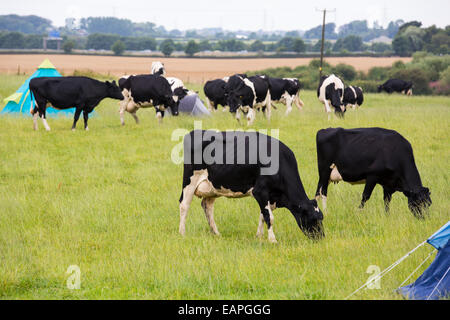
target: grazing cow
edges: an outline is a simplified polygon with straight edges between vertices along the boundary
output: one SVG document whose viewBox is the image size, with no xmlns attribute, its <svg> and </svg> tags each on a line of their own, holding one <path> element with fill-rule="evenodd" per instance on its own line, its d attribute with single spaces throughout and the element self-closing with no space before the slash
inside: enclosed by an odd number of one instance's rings
<svg viewBox="0 0 450 320">
<path fill-rule="evenodd" d="M 172 115 L 178 115 L 178 106 L 177 101 L 178 97 L 174 96 L 167 78 L 157 75 L 139 75 L 135 76 L 129 76 L 118 81 L 124 98 L 120 105 L 119 111 L 121 119 L 121 124 L 124 125 L 124 114 L 125 110 L 130 113 L 138 124 L 139 120 L 136 114 L 138 108 L 155 107 L 157 120 L 161 123 L 166 109 L 170 107 Z"/>
<path fill-rule="evenodd" d="M 227 105 L 226 98 L 226 93 L 225 89 L 227 82 L 223 79 L 217 79 L 211 80 L 206 82 L 204 86 L 204 91 L 206 99 L 206 103 L 209 110 L 212 111 L 212 106 L 216 111 L 219 104 L 224 107 Z"/>
<path fill-rule="evenodd" d="M 378 92 L 385 91 L 388 93 L 397 92 L 402 93 L 408 95 L 412 95 L 412 89 L 413 83 L 399 79 L 390 79 L 383 83 L 382 85 L 378 86 Z"/>
<path fill-rule="evenodd" d="M 240 110 L 247 114 L 248 125 L 252 124 L 255 118 L 255 113 L 254 108 L 266 107 L 266 117 L 270 120 L 271 108 L 271 103 L 268 79 L 263 76 L 256 76 L 248 77 L 244 74 L 237 74 L 230 77 L 229 78 L 225 88 L 227 100 L 227 105 L 229 105 L 231 113 L 236 113 L 236 119 L 240 122 Z"/>
<path fill-rule="evenodd" d="M 185 235 L 185 224 L 189 208 L 194 195 L 202 199 L 201 204 L 213 233 L 219 234 L 213 217 L 214 203 L 215 199 L 222 196 L 229 198 L 237 198 L 253 196 L 258 203 L 260 210 L 259 225 L 257 231 L 257 236 L 262 237 L 264 232 L 264 221 L 268 229 L 268 238 L 270 242 L 277 242 L 273 230 L 274 219 L 272 211 L 278 208 L 287 208 L 293 215 L 300 229 L 308 236 L 312 238 L 320 238 L 324 236 L 322 225 L 323 215 L 318 206 L 316 200 L 309 200 L 301 181 L 294 153 L 285 145 L 281 141 L 257 132 L 219 131 L 194 130 L 184 137 L 184 164 L 182 190 L 180 200 L 180 220 L 179 231 L 181 235 Z M 262 150 L 266 151 L 270 156 L 266 156 Z M 211 149 L 215 153 L 212 159 Z"/>
<path fill-rule="evenodd" d="M 361 106 L 364 100 L 362 88 L 353 86 L 348 86 L 350 87 L 346 87 L 344 91 L 343 103 L 347 108 L 347 105 L 351 105 L 353 110 L 357 107 Z"/>
<path fill-rule="evenodd" d="M 316 194 L 316 199 L 322 195 L 323 208 L 326 208 L 327 187 L 330 181 L 336 183 L 342 180 L 354 184 L 365 183 L 360 208 L 364 207 L 365 202 L 369 199 L 376 184 L 383 186 L 384 194 L 385 209 L 389 212 L 389 204 L 393 193 L 397 191 L 403 192 L 408 199 L 409 209 L 418 217 L 422 217 L 422 210 L 431 205 L 430 193 L 428 188 L 423 187 L 419 173 L 416 166 L 411 145 L 407 140 L 396 131 L 380 128 L 361 128 L 355 129 L 329 128 L 318 131 L 316 136 L 319 178 Z"/>
<path fill-rule="evenodd" d="M 292 109 L 292 103 L 294 102 L 300 111 L 304 105 L 303 101 L 299 98 L 300 84 L 299 79 L 291 78 L 270 78 L 269 76 L 270 94 L 272 102 L 280 102 L 286 105 L 286 116 L 290 113 Z"/>
<path fill-rule="evenodd" d="M 34 129 L 37 130 L 37 116 L 41 117 L 46 130 L 49 132 L 50 128 L 46 120 L 46 107 L 50 105 L 58 109 L 67 109 L 75 107 L 74 119 L 72 129 L 75 130 L 77 122 L 80 116 L 81 112 L 83 112 L 85 130 L 88 130 L 88 115 L 104 98 L 109 98 L 121 100 L 123 97 L 121 91 L 115 81 L 111 82 L 107 81 L 103 82 L 93 79 L 85 77 L 38 77 L 31 80 L 29 84 L 32 98 L 32 103 L 30 112 L 33 116 Z"/>
<path fill-rule="evenodd" d="M 166 73 L 165 68 L 163 63 L 159 61 L 154 61 L 153 63 L 152 61 L 151 73 L 157 75 L 165 76 Z"/>
<path fill-rule="evenodd" d="M 341 79 L 340 79 L 333 74 L 329 76 L 322 76 L 320 80 L 319 86 L 317 91 L 317 95 L 319 99 L 325 106 L 325 110 L 329 115 L 332 111 L 329 104 L 331 104 L 335 109 L 335 114 L 340 117 L 343 117 L 346 109 L 343 103 L 344 85 Z"/>
</svg>

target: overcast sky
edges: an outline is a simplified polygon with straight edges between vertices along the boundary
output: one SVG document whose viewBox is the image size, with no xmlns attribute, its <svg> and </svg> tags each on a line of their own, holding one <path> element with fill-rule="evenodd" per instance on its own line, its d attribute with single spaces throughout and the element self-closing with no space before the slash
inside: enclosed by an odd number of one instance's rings
<svg viewBox="0 0 450 320">
<path fill-rule="evenodd" d="M 38 15 L 50 19 L 57 26 L 63 26 L 66 17 L 111 16 L 119 18 L 127 18 L 136 22 L 143 22 L 150 21 L 163 26 L 169 30 L 174 28 L 184 30 L 192 28 L 219 27 L 229 30 L 306 30 L 322 23 L 322 14 L 315 10 L 323 8 L 332 9 L 336 8 L 336 12 L 327 14 L 327 22 L 334 22 L 339 26 L 353 20 L 368 20 L 371 27 L 374 20 L 378 20 L 384 27 L 391 20 L 402 19 L 406 21 L 413 20 L 420 20 L 424 26 L 435 24 L 441 28 L 449 24 L 450 0 L 355 0 L 341 0 L 337 1 L 323 0 L 308 1 L 296 0 L 168 0 L 127 0 L 59 0 L 55 1 L 45 0 L 0 0 L 0 14 Z"/>
</svg>

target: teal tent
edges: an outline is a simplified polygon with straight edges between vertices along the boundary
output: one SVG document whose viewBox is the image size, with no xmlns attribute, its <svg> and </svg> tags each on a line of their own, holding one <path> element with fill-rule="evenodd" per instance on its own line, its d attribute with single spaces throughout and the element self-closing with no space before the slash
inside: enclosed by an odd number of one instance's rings
<svg viewBox="0 0 450 320">
<path fill-rule="evenodd" d="M 15 93 L 3 100 L 6 104 L 0 114 L 12 114 L 27 115 L 31 116 L 30 111 L 32 102 L 34 106 L 34 99 L 32 99 L 29 88 L 29 84 L 30 80 L 36 77 L 61 77 L 61 75 L 55 68 L 51 62 L 46 58 L 41 64 L 33 75 L 29 77 Z M 62 110 L 58 110 L 51 107 L 46 109 L 46 114 L 51 116 L 54 115 L 65 115 L 72 116 L 75 110 L 74 108 Z"/>
</svg>

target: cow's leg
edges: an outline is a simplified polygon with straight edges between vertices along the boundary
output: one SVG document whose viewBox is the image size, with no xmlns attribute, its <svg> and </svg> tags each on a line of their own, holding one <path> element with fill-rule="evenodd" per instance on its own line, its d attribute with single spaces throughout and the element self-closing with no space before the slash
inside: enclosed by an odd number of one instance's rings
<svg viewBox="0 0 450 320">
<path fill-rule="evenodd" d="M 50 128 L 47 122 L 46 117 L 46 111 L 44 108 L 44 110 L 41 114 L 41 118 L 44 126 L 46 130 L 46 131 L 50 131 Z"/>
<path fill-rule="evenodd" d="M 180 211 L 180 217 L 179 232 L 183 237 L 185 234 L 185 228 L 186 220 L 188 212 L 191 202 L 192 202 L 196 187 L 196 185 L 192 184 L 187 185 L 183 190 L 183 197 L 179 207 Z"/>
<path fill-rule="evenodd" d="M 203 198 L 201 203 L 202 207 L 204 210 L 206 218 L 209 224 L 211 230 L 214 234 L 219 235 L 220 235 L 214 220 L 214 204 L 215 198 Z"/>
<path fill-rule="evenodd" d="M 83 110 L 83 114 L 84 124 L 85 130 L 87 131 L 89 130 L 88 125 L 88 119 L 89 117 L 88 112 L 87 110 Z"/>
<path fill-rule="evenodd" d="M 162 122 L 164 115 L 164 111 L 157 109 L 156 114 L 156 118 L 158 119 L 158 123 L 161 124 L 162 124 Z"/>
<path fill-rule="evenodd" d="M 76 127 L 76 124 L 80 116 L 82 109 L 82 108 L 77 107 L 74 114 L 74 119 L 72 127 L 72 131 L 75 131 Z"/>
<path fill-rule="evenodd" d="M 137 125 L 138 123 L 139 125 L 139 119 L 136 114 L 136 111 L 138 110 L 131 112 L 131 114 L 134 119 Z"/>
<path fill-rule="evenodd" d="M 383 187 L 383 194 L 385 209 L 386 213 L 388 213 L 390 209 L 390 200 L 391 202 L 393 192 L 388 188 L 387 187 Z"/>
<path fill-rule="evenodd" d="M 119 110 L 121 125 L 125 125 L 124 119 L 124 115 L 125 111 L 127 108 L 128 103 L 128 99 L 126 98 L 120 102 L 119 103 Z"/>
<path fill-rule="evenodd" d="M 253 195 L 260 207 L 261 213 L 266 224 L 268 229 L 268 238 L 269 242 L 273 243 L 277 242 L 273 229 L 274 217 L 270 205 L 268 194 L 264 191 L 264 187 L 262 188 L 255 186 L 253 191 Z"/>
<path fill-rule="evenodd" d="M 293 96 L 289 95 L 286 98 L 286 104 L 287 108 L 285 113 L 286 117 L 292 110 Z"/>
<path fill-rule="evenodd" d="M 369 200 L 374 188 L 376 184 L 376 178 L 371 176 L 369 177 L 367 177 L 365 187 L 363 191 L 361 203 L 359 207 L 360 209 L 364 208 L 365 202 Z"/>
<path fill-rule="evenodd" d="M 262 238 L 264 234 L 264 217 L 262 211 L 260 214 L 258 227 L 256 235 L 257 237 Z"/>
<path fill-rule="evenodd" d="M 247 115 L 247 124 L 248 126 L 252 125 L 255 119 L 256 114 L 252 107 L 250 107 L 248 112 Z"/>
<path fill-rule="evenodd" d="M 208 110 L 212 112 L 213 111 L 210 100 L 209 100 L 207 96 L 205 96 L 205 98 Z"/>
<path fill-rule="evenodd" d="M 327 113 L 331 113 L 332 111 L 330 106 L 329 105 L 328 100 L 325 100 L 324 104 L 325 108 L 325 110 Z"/>
<path fill-rule="evenodd" d="M 38 120 L 39 112 L 37 111 L 35 111 L 33 115 L 33 128 L 34 130 L 38 130 Z"/>
<path fill-rule="evenodd" d="M 327 209 L 327 191 L 330 179 L 330 177 L 332 170 L 329 166 L 323 166 L 319 171 L 319 180 L 317 188 L 315 197 L 317 202 L 321 197 L 322 201 L 322 207 L 325 212 Z"/>
<path fill-rule="evenodd" d="M 240 109 L 237 109 L 236 111 L 236 115 L 235 116 L 236 120 L 240 123 L 241 113 L 240 114 Z"/>
<path fill-rule="evenodd" d="M 304 107 L 304 103 L 300 98 L 298 93 L 295 97 L 295 101 L 294 99 L 296 105 L 299 110 L 302 110 L 302 107 Z"/>
</svg>

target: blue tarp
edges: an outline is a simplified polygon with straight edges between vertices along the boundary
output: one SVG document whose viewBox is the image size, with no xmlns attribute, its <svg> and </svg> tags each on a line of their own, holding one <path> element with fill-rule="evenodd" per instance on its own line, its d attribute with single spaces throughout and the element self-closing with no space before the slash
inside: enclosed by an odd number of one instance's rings
<svg viewBox="0 0 450 320">
<path fill-rule="evenodd" d="M 31 117 L 30 110 L 31 104 L 32 106 L 31 96 L 29 88 L 29 83 L 32 78 L 39 77 L 61 77 L 61 74 L 54 68 L 38 68 L 35 73 L 26 80 L 23 84 L 16 92 L 7 103 L 1 112 L 1 114 L 8 114 L 27 115 Z M 55 115 L 62 115 L 73 116 L 75 108 L 60 110 L 50 107 L 46 109 L 46 114 L 50 116 Z"/>
<path fill-rule="evenodd" d="M 439 299 L 450 298 L 450 222 L 448 222 L 427 240 L 427 242 L 439 250 L 434 260 L 430 265 L 416 281 L 409 285 L 399 288 L 398 291 L 406 297 L 410 299 L 421 300 L 435 300 Z"/>
</svg>

